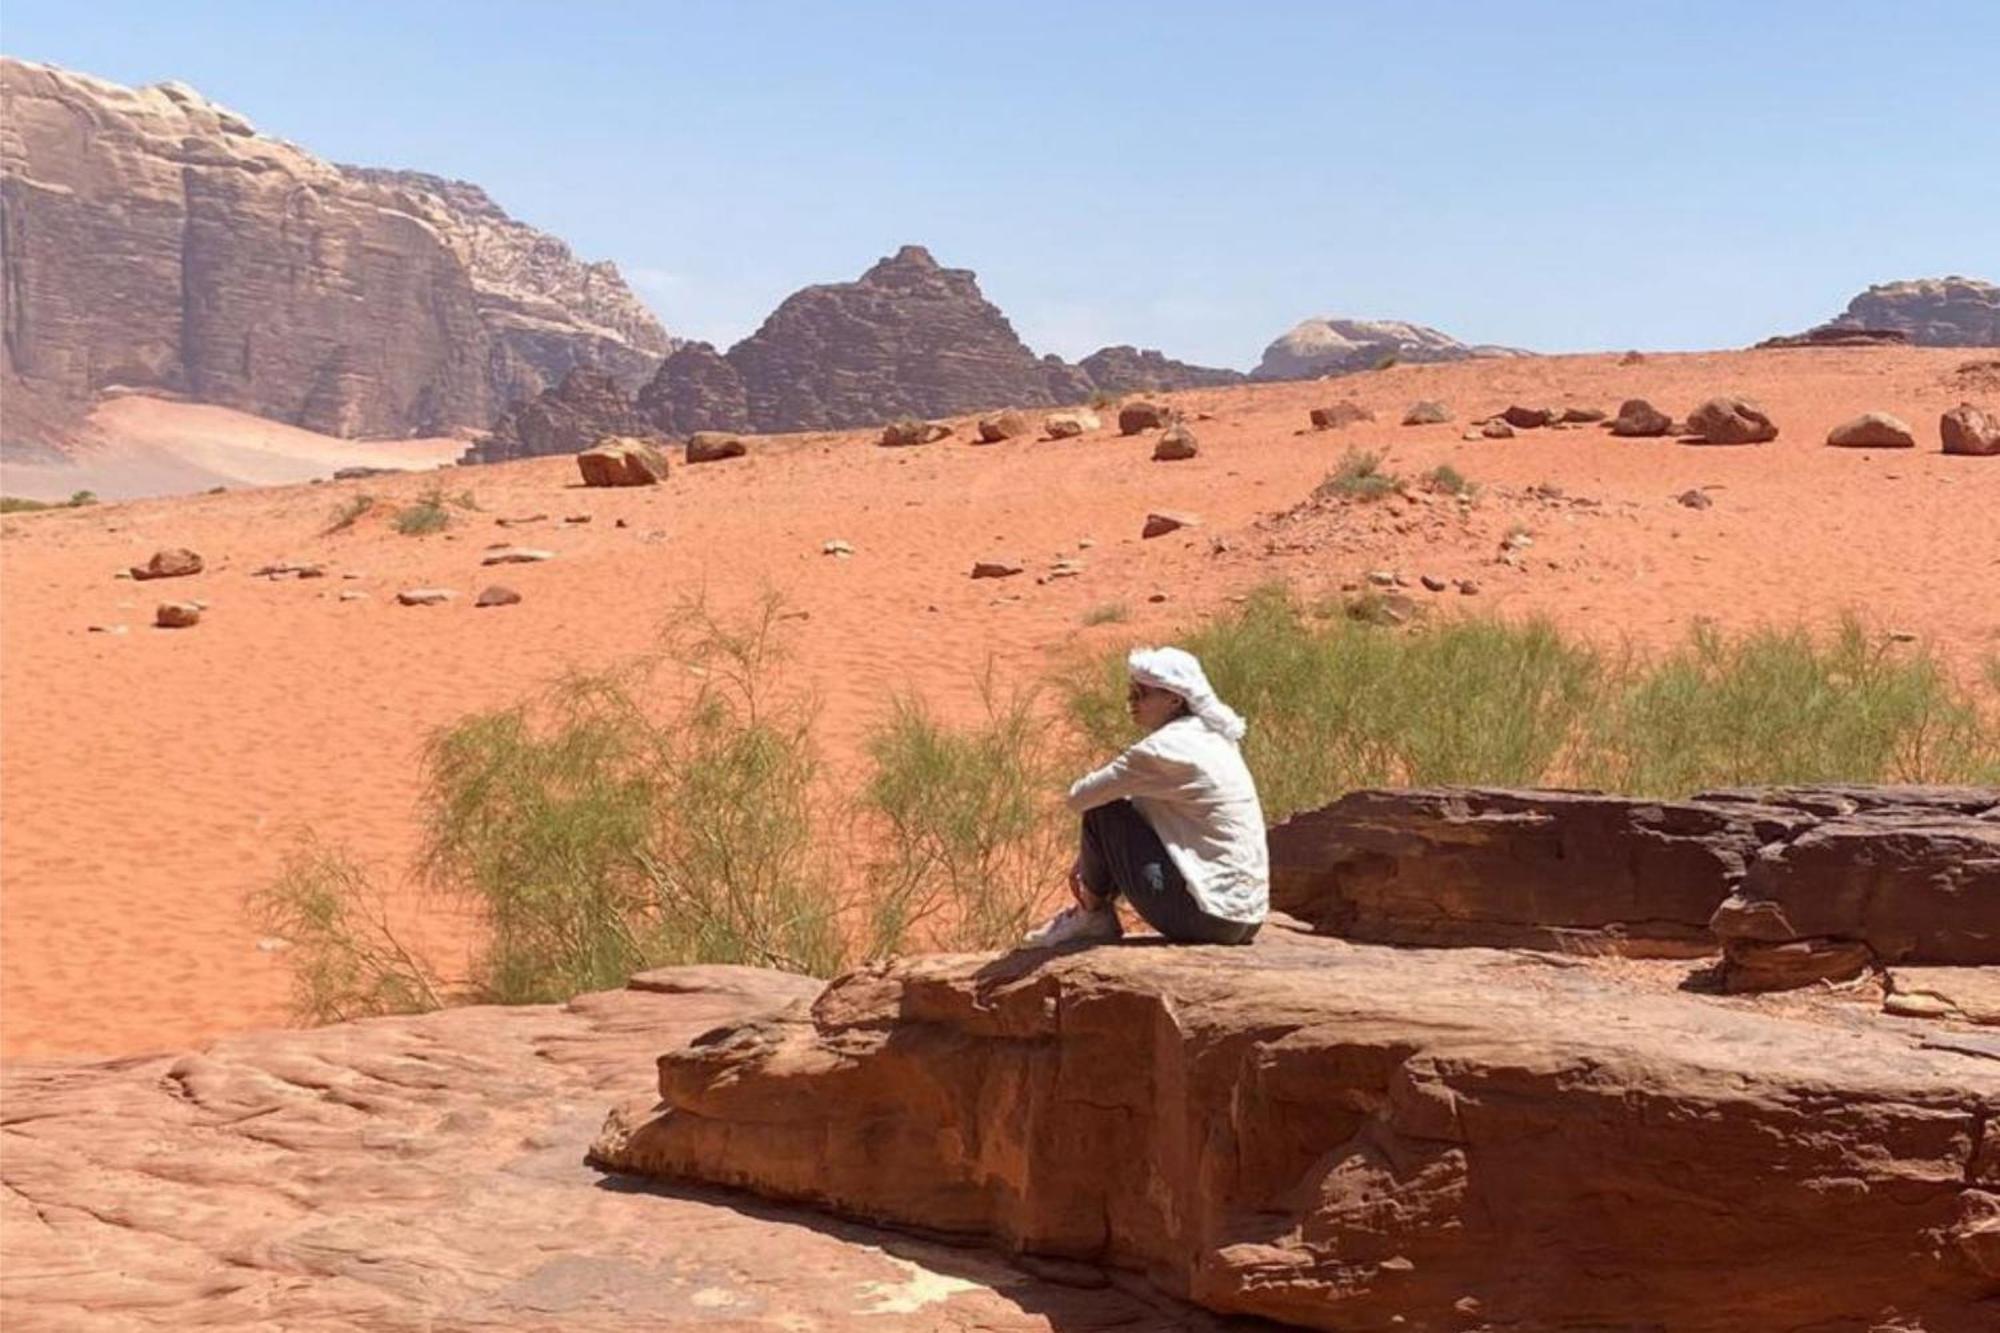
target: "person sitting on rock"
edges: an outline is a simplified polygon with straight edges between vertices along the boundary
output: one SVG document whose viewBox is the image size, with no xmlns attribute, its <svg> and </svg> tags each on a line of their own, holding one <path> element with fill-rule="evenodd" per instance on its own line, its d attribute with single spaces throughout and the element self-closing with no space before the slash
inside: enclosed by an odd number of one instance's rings
<svg viewBox="0 0 2000 1333">
<path fill-rule="evenodd" d="M 1195 656 L 1180 648 L 1135 649 L 1129 656 L 1128 710 L 1145 735 L 1105 766 L 1084 776 L 1070 788 L 1067 804 L 1082 815 L 1081 850 L 1069 877 L 1075 903 L 1025 938 L 1031 948 L 1116 940 L 1123 932 L 1115 902 L 1122 897 L 1159 935 L 1181 943 L 1245 944 L 1255 935 L 1268 909 L 1268 855 L 1261 803 L 1240 749 L 1246 722 L 1216 696 Z"/>
</svg>

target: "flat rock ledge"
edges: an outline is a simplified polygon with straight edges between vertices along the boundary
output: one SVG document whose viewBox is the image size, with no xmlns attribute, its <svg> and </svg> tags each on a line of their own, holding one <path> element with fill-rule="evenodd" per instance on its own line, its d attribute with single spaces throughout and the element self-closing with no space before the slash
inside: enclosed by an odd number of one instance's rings
<svg viewBox="0 0 2000 1333">
<path fill-rule="evenodd" d="M 1210 1333 L 1217 1321 L 1128 1278 L 1109 1286 L 1099 1272 L 1038 1277 L 987 1255 L 695 1189 L 638 1187 L 589 1169 L 582 1158 L 610 1103 L 648 1094 L 659 1049 L 813 996 L 821 983 L 761 970 L 717 967 L 668 969 L 563 1006 L 485 1007 L 226 1037 L 200 1051 L 88 1063 L 0 1066 L 0 1220 L 5 1256 L 0 1325 L 8 1330 L 189 1329 L 610 1331 L 690 1328 L 715 1333 L 864 1328 L 872 1333 L 985 1333 L 1158 1329 Z"/>
<path fill-rule="evenodd" d="M 1250 948 L 1173 947 L 1141 939 L 1079 952 L 917 957 L 866 968 L 834 982 L 811 1004 L 719 1028 L 659 1058 L 659 1104 L 614 1111 L 591 1156 L 614 1172 L 737 1187 L 859 1218 L 982 1239 L 1011 1251 L 1143 1273 L 1163 1291 L 1224 1315 L 1255 1315 L 1317 1329 L 1861 1330 L 1886 1327 L 1953 1333 L 1993 1328 L 2000 1297 L 2000 1062 L 1854 1005 L 1833 1023 L 1759 1009 L 1769 1001 L 1650 992 L 1617 982 L 1609 965 L 1482 949 L 1386 949 L 1313 936 L 1274 921 Z"/>
<path fill-rule="evenodd" d="M 1656 801 L 1586 792 L 1460 788 L 1355 791 L 1326 807 L 1296 816 L 1270 830 L 1273 904 L 1327 934 L 1375 943 L 1513 947 L 1645 957 L 1724 955 L 1723 982 L 1735 990 L 1777 989 L 1854 976 L 1872 966 L 1892 964 L 2000 965 L 2000 790 L 1986 787 L 1817 787 L 1721 789 L 1683 801 Z"/>
</svg>

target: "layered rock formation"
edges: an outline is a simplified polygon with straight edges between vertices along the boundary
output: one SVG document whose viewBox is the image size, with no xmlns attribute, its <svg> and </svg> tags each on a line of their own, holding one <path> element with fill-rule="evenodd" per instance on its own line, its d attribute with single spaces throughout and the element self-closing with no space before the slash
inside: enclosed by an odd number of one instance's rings
<svg viewBox="0 0 2000 1333">
<path fill-rule="evenodd" d="M 487 462 L 583 451 L 607 436 L 646 437 L 653 433 L 647 421 L 609 375 L 580 369 L 570 371 L 559 384 L 515 405 L 466 453 L 465 462 Z"/>
<path fill-rule="evenodd" d="M 1664 1328 L 1686 1331 L 1899 1327 L 1970 1333 L 2000 1314 L 2000 1162 L 1989 1127 L 2000 1112 L 2000 1064 L 1952 1050 L 1920 1048 L 1881 1016 L 1829 1026 L 1721 1002 L 1626 988 L 1587 967 L 1559 968 L 1490 950 L 1394 951 L 1293 934 L 1274 924 L 1250 948 L 1114 946 L 1076 952 L 918 958 L 871 967 L 836 982 L 809 1007 L 719 1029 L 660 1058 L 658 1106 L 614 1114 L 592 1155 L 619 1172 L 732 1185 L 861 1217 L 986 1238 L 1009 1249 L 1129 1268 L 1206 1307 L 1323 1329 Z"/>
<path fill-rule="evenodd" d="M 1243 382 L 1247 377 L 1239 371 L 1198 366 L 1171 359 L 1156 349 L 1138 349 L 1128 344 L 1103 348 L 1080 360 L 1077 368 L 1085 374 L 1096 390 L 1112 394 L 1163 392 L 1225 386 Z"/>
<path fill-rule="evenodd" d="M 1852 300 L 1841 315 L 1804 333 L 1767 340 L 1758 346 L 1848 346 L 1882 342 L 1948 347 L 2000 347 L 2000 285 L 1955 275 L 1943 278 L 1900 281 L 1872 286 Z"/>
<path fill-rule="evenodd" d="M 638 378 L 672 345 L 609 265 L 580 265 L 561 243 L 509 218 L 474 187 L 419 175 L 340 168 L 275 138 L 179 83 L 134 90 L 51 67 L 0 59 L 0 300 L 9 444 L 59 443 L 66 428 L 105 390 L 120 387 L 183 395 L 339 436 L 411 436 L 485 425 L 515 397 L 536 392 L 579 365 Z"/>
<path fill-rule="evenodd" d="M 1080 400 L 1093 390 L 1089 378 L 1055 358 L 1038 358 L 1022 343 L 1002 313 L 985 299 L 971 270 L 942 268 L 923 247 L 909 245 L 873 266 L 858 281 L 808 287 L 786 299 L 755 333 L 718 358 L 710 348 L 669 359 L 640 394 L 657 427 L 673 433 L 712 428 L 766 432 L 875 425 L 885 420 L 956 415 L 1005 406 L 1042 406 Z"/>
<path fill-rule="evenodd" d="M 865 1328 L 890 1333 L 974 1333 L 1162 1329 L 1212 1333 L 1215 1321 L 1146 1293 L 1055 1284 L 960 1250 L 690 1191 L 611 1188 L 581 1160 L 610 1099 L 647 1094 L 658 1047 L 812 996 L 818 983 L 748 968 L 691 968 L 645 975 L 630 990 L 582 997 L 568 1005 L 477 1009 L 225 1038 L 202 1050 L 89 1065 L 12 1065 L 0 1072 L 0 1211 L 9 1280 L 0 1288 L 0 1323 L 11 1329 L 239 1327 L 315 1331 L 370 1329 L 724 1330 Z"/>
<path fill-rule="evenodd" d="M 1409 363 L 1453 361 L 1486 356 L 1520 356 L 1529 354 L 1516 349 L 1487 345 L 1467 345 L 1435 329 L 1400 321 L 1370 321 L 1335 318 L 1312 318 L 1299 323 L 1268 345 L 1251 378 L 1261 380 L 1307 379 L 1371 369 L 1388 360 Z"/>
</svg>

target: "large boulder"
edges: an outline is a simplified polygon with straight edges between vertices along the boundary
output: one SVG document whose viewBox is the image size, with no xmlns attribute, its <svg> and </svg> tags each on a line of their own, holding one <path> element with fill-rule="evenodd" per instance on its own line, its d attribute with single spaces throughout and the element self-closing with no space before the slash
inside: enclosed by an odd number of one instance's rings
<svg viewBox="0 0 2000 1333">
<path fill-rule="evenodd" d="M 1102 422 L 1096 413 L 1081 409 L 1052 413 L 1044 419 L 1043 428 L 1046 435 L 1051 439 L 1073 438 L 1102 428 Z"/>
<path fill-rule="evenodd" d="M 1706 400 L 1688 416 L 1688 432 L 1702 442 L 1717 445 L 1740 445 L 1767 442 L 1778 437 L 1778 428 L 1764 409 L 1754 401 L 1745 398 L 1722 396 Z"/>
<path fill-rule="evenodd" d="M 575 455 L 584 485 L 591 487 L 619 487 L 655 485 L 665 480 L 668 474 L 668 459 L 648 440 L 624 438 L 601 439 L 592 447 Z"/>
<path fill-rule="evenodd" d="M 884 447 L 910 447 L 934 442 L 949 437 L 952 433 L 952 428 L 945 424 L 910 418 L 906 418 L 884 424 L 877 442 Z"/>
<path fill-rule="evenodd" d="M 1154 461 L 1181 461 L 1195 458 L 1199 451 L 1198 441 L 1193 431 L 1183 423 L 1177 422 L 1164 431 L 1156 442 L 1152 455 Z"/>
<path fill-rule="evenodd" d="M 1562 409 L 1558 407 L 1514 404 L 1503 411 L 1499 417 L 1517 429 L 1530 429 L 1548 426 L 1562 419 Z"/>
<path fill-rule="evenodd" d="M 1148 401 L 1136 401 L 1122 405 L 1119 410 L 1118 419 L 1120 434 L 1129 436 L 1151 429 L 1162 429 L 1170 422 L 1172 415 L 1167 407 Z"/>
<path fill-rule="evenodd" d="M 1680 1333 L 1893 1326 L 1965 1333 L 1988 1326 L 2000 1270 L 2000 1162 L 1986 1139 L 2000 1112 L 2000 1064 L 1915 1045 L 1893 1019 L 1861 1012 L 1835 1026 L 1617 982 L 1615 972 L 1550 966 L 1491 950 L 1400 951 L 1299 936 L 1272 922 L 1251 947 L 1148 947 L 1140 941 L 1079 951 L 914 957 L 871 966 L 834 982 L 811 1006 L 716 1029 L 689 1046 L 661 1042 L 658 1103 L 616 1111 L 591 1150 L 594 1163 L 621 1173 L 725 1187 L 992 1244 L 1017 1254 L 1125 1268 L 1211 1310 L 1320 1329 L 1673 1329 Z"/>
<path fill-rule="evenodd" d="M 1673 419 L 1646 400 L 1636 398 L 1623 401 L 1609 429 L 1614 436 L 1638 438 L 1666 436 L 1673 424 Z"/>
<path fill-rule="evenodd" d="M 1354 791 L 1321 809 L 1296 815 L 1269 830 L 1272 904 L 1324 933 L 1375 943 L 1555 948 L 1645 956 L 1698 956 L 1718 948 L 1708 924 L 1763 844 L 1811 825 L 1805 813 L 1751 804 L 1715 806 L 1558 791 L 1441 788 Z"/>
<path fill-rule="evenodd" d="M 697 431 L 690 436 L 686 443 L 684 456 L 686 463 L 693 464 L 718 461 L 745 456 L 747 452 L 747 445 L 742 438 L 724 431 Z"/>
<path fill-rule="evenodd" d="M 982 417 L 977 423 L 978 440 L 983 443 L 1000 443 L 1009 439 L 1024 438 L 1032 433 L 1033 425 L 1025 413 L 1014 409 L 1009 409 Z"/>
<path fill-rule="evenodd" d="M 1829 432 L 1826 441 L 1828 446 L 1856 448 L 1911 448 L 1915 446 L 1915 437 L 1909 426 L 1892 414 L 1871 411 L 1841 423 Z"/>
<path fill-rule="evenodd" d="M 1942 414 L 1940 421 L 1942 452 L 1946 454 L 1974 456 L 2000 456 L 2000 417 L 1969 403 L 1965 403 Z"/>
<path fill-rule="evenodd" d="M 1309 409 L 1309 423 L 1314 430 L 1335 430 L 1376 420 L 1374 412 L 1350 400 L 1344 400 L 1330 405 Z"/>
</svg>

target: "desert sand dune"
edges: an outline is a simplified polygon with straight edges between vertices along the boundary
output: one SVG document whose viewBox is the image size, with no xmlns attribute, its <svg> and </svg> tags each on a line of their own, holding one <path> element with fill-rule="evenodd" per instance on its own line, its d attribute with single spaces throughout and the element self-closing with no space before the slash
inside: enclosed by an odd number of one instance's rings
<svg viewBox="0 0 2000 1333">
<path fill-rule="evenodd" d="M 399 536 L 378 508 L 343 532 L 325 532 L 335 508 L 361 494 L 407 504 L 440 478 L 411 476 L 153 500 L 11 517 L 5 523 L 0 851 L 5 870 L 0 1054 L 25 1056 L 133 1053 L 284 1021 L 288 979 L 282 954 L 262 952 L 242 897 L 269 879 L 296 829 L 345 843 L 394 879 L 416 844 L 417 752 L 427 732 L 472 710 L 511 702 L 567 666 L 602 666 L 642 651 L 694 592 L 737 607 L 773 586 L 803 615 L 791 623 L 798 676 L 820 696 L 823 745 L 842 764 L 894 689 L 917 689 L 955 716 L 977 707 L 976 674 L 990 658 L 1003 681 L 1033 681 L 1077 647 L 1171 634 L 1273 577 L 1318 593 L 1382 569 L 1477 580 L 1478 596 L 1412 591 L 1437 612 L 1543 613 L 1597 643 L 1663 646 L 1704 615 L 1728 627 L 1829 622 L 1847 609 L 1927 640 L 1968 681 L 2000 646 L 2000 460 L 1941 456 L 1937 415 L 1965 398 L 1994 403 L 1997 389 L 1955 375 L 1966 350 L 1844 349 L 1650 356 L 1629 366 L 1612 354 L 1393 368 L 1330 383 L 1221 388 L 1173 395 L 1202 441 L 1193 461 L 1152 463 L 1153 434 L 972 446 L 964 422 L 953 440 L 912 449 L 877 449 L 865 433 L 786 438 L 739 460 L 677 469 L 662 488 L 583 490 L 567 457 L 446 472 L 441 481 L 479 503 L 442 536 Z M 1759 398 L 1783 429 L 1775 443 L 1733 449 L 1615 438 L 1593 428 L 1464 441 L 1464 422 L 1518 403 L 1616 407 L 1636 395 L 1678 416 L 1717 392 Z M 1445 462 L 1487 489 L 1467 518 L 1437 504 L 1278 516 L 1295 509 L 1349 446 L 1388 451 L 1388 467 L 1409 477 Z M 1915 426 L 1921 445 L 1901 452 L 1826 448 L 1835 423 L 1876 408 Z M 141 585 L 114 576 L 166 545 L 201 551 L 208 567 L 196 577 Z M 1303 434 L 1308 408 L 1348 397 L 1377 412 L 1376 423 Z M 554 550 L 546 564 L 483 570 L 482 547 L 505 540 Z M 209 603 L 197 629 L 151 629 L 154 603 L 171 596 Z M 1202 526 L 1141 542 L 1144 515 L 1158 508 L 1196 511 Z M 970 580 L 970 563 L 989 552 L 1018 556 L 1028 572 L 1007 580 Z M 251 471 L 242 453 L 185 447 L 176 466 Z M 325 579 L 267 581 L 251 571 L 281 559 L 324 563 Z M 1457 421 L 1408 429 L 1396 424 L 1412 401 L 1446 400 Z M 405 888 L 400 909 L 448 939 L 459 925 Z M 394 594 L 414 585 L 457 589 L 453 604 L 405 609 Z M 519 589 L 520 606 L 475 611 L 472 596 L 494 581 Z M 1501 538 L 1518 522 L 1534 535 L 1518 564 L 1496 563 Z M 1084 629 L 1086 613 L 1112 602 L 1130 607 L 1129 623 Z M 1083 561 L 1082 576 L 1037 583 L 1059 556 Z M 329 461 L 300 445 L 282 466 L 326 471 Z M 1714 504 L 1691 510 L 1674 497 L 1703 487 Z M 829 538 L 853 544 L 851 559 L 823 555 Z M 502 529 L 495 519 L 539 514 L 547 521 Z M 344 444 L 341 463 L 373 458 Z"/>
</svg>

